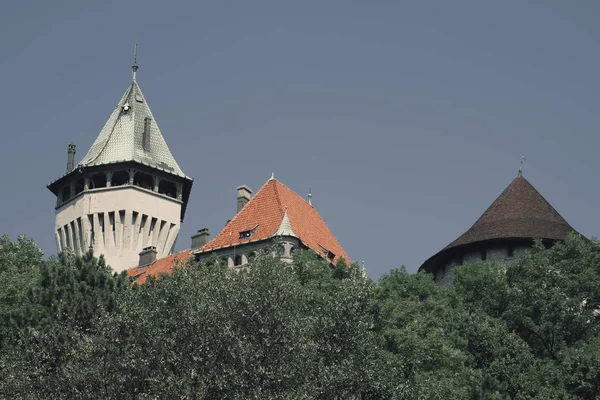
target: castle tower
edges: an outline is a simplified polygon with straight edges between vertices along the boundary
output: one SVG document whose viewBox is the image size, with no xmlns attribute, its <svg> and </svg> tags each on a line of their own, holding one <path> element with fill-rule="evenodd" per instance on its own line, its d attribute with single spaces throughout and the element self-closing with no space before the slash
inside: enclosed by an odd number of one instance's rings
<svg viewBox="0 0 600 400">
<path fill-rule="evenodd" d="M 495 260 L 501 263 L 510 263 L 516 261 L 524 251 L 532 246 L 534 239 L 541 239 L 544 243 L 549 245 L 555 242 L 564 240 L 571 231 L 577 233 L 543 196 L 539 193 L 519 171 L 518 175 L 470 228 L 455 240 L 423 263 L 419 270 L 433 274 L 436 281 L 442 283 L 450 283 L 452 279 L 451 271 L 454 266 L 478 261 Z"/>
<path fill-rule="evenodd" d="M 137 64 L 134 61 L 132 81 L 88 152 L 78 165 L 74 165 L 75 145 L 71 143 L 68 147 L 67 172 L 47 187 L 57 196 L 56 211 L 55 236 L 59 252 L 70 249 L 79 255 L 92 248 L 96 256 L 103 254 L 108 264 L 116 271 L 121 271 L 137 265 L 140 251 L 149 250 L 159 258 L 168 256 L 172 253 L 185 211 L 193 181 L 183 173 L 171 153 L 136 80 Z"/>
</svg>

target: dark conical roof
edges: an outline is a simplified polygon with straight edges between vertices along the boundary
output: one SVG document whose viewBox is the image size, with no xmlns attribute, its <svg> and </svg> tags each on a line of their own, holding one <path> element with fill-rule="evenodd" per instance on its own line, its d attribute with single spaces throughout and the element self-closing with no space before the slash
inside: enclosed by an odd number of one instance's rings
<svg viewBox="0 0 600 400">
<path fill-rule="evenodd" d="M 463 234 L 423 264 L 420 269 L 435 269 L 435 260 L 452 249 L 481 242 L 517 239 L 531 239 L 564 240 L 567 234 L 575 230 L 566 221 L 526 179 L 520 173 L 472 226 Z"/>
</svg>

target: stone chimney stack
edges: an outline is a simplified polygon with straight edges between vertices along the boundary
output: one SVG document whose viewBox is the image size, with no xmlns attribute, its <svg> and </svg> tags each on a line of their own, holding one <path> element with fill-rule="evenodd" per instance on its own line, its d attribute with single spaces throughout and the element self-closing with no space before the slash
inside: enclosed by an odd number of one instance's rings
<svg viewBox="0 0 600 400">
<path fill-rule="evenodd" d="M 238 212 L 250 201 L 251 197 L 252 190 L 246 185 L 242 185 L 237 187 L 237 212 Z"/>
<path fill-rule="evenodd" d="M 144 248 L 139 254 L 139 260 L 138 267 L 142 267 L 150 265 L 156 261 L 157 257 L 157 252 L 156 247 L 152 246 L 151 246 Z"/>
<path fill-rule="evenodd" d="M 66 174 L 70 173 L 74 168 L 74 161 L 76 150 L 76 146 L 73 142 L 68 145 L 68 159 L 67 163 Z"/>
<path fill-rule="evenodd" d="M 206 228 L 202 228 L 204 229 L 197 230 L 199 231 L 195 234 L 191 236 L 191 250 L 193 251 L 198 249 L 208 242 L 210 234 L 208 229 Z"/>
</svg>

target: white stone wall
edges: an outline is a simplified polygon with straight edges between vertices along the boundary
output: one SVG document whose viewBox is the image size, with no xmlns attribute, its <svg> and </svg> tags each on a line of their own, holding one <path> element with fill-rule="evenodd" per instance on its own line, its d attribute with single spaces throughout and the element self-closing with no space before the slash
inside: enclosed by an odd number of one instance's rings
<svg viewBox="0 0 600 400">
<path fill-rule="evenodd" d="M 82 192 L 66 203 L 56 209 L 55 233 L 59 252 L 67 248 L 71 249 L 78 255 L 85 253 L 92 244 L 95 256 L 103 254 L 108 264 L 117 272 L 136 266 L 139 258 L 139 252 L 146 246 L 156 246 L 158 259 L 167 256 L 171 253 L 180 228 L 181 201 L 132 185 L 93 189 Z"/>
<path fill-rule="evenodd" d="M 503 264 L 508 264 L 517 261 L 528 247 L 526 246 L 512 246 L 513 255 L 510 258 L 509 254 L 509 247 L 505 245 L 503 246 L 496 246 L 492 245 L 485 249 L 485 257 L 486 261 L 498 261 Z M 452 269 L 457 265 L 461 265 L 461 261 L 456 259 L 450 261 L 434 275 L 435 281 L 441 284 L 448 284 L 452 283 Z M 462 260 L 462 264 L 467 264 L 482 261 L 483 250 L 464 254 Z"/>
</svg>

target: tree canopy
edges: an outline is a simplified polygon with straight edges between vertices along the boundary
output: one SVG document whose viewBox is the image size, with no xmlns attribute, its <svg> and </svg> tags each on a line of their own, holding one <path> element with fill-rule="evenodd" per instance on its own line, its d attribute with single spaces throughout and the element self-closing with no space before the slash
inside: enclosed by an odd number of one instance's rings
<svg viewBox="0 0 600 400">
<path fill-rule="evenodd" d="M 592 399 L 600 398 L 600 244 L 572 236 L 548 249 L 538 242 L 516 263 L 507 265 L 484 262 L 454 268 L 452 285 L 440 286 L 425 273 L 409 274 L 404 267 L 391 270 L 375 282 L 364 276 L 357 265 L 340 262 L 334 267 L 311 252 L 295 252 L 292 264 L 281 262 L 265 252 L 242 268 L 230 269 L 216 258 L 202 263 L 190 262 L 142 285 L 133 284 L 123 275 L 113 274 L 102 258 L 64 254 L 45 260 L 32 240 L 21 236 L 13 243 L 6 237 L 0 238 L 0 397 L 38 399 L 62 398 L 293 399 Z"/>
</svg>

